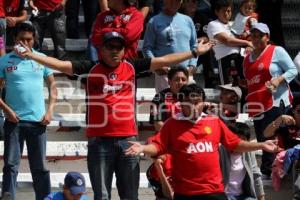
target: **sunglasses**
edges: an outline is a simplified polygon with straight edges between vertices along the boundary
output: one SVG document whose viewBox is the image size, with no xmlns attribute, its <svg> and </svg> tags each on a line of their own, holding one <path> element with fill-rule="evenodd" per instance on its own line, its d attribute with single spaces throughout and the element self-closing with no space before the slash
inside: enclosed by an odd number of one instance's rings
<svg viewBox="0 0 300 200">
<path fill-rule="evenodd" d="M 118 45 L 114 44 L 108 44 L 110 43 L 104 45 L 104 47 L 108 50 L 112 51 L 113 50 L 122 51 L 120 50 L 124 49 L 124 46 L 122 44 Z"/>
</svg>

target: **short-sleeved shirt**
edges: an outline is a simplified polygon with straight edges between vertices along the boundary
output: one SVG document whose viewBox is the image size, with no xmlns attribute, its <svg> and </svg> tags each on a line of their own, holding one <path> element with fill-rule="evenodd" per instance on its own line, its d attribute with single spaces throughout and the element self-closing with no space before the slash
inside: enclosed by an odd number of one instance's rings
<svg viewBox="0 0 300 200">
<path fill-rule="evenodd" d="M 96 65 L 90 61 L 72 61 L 73 69 L 73 73 L 79 75 L 85 74 L 87 78 L 87 83 L 86 87 L 87 93 L 87 126 L 86 133 L 87 137 L 128 137 L 137 135 L 135 119 L 135 75 L 140 72 L 145 71 L 150 69 L 151 59 L 130 59 L 122 61 L 117 67 L 109 67 L 103 61 Z"/>
<path fill-rule="evenodd" d="M 46 198 L 45 196 L 44 200 L 66 200 L 63 195 L 63 192 L 54 192 L 50 193 Z M 84 196 L 81 196 L 80 200 L 88 200 L 88 197 L 86 195 L 82 195 Z"/>
<path fill-rule="evenodd" d="M 41 121 L 45 113 L 44 88 L 44 78 L 49 76 L 53 74 L 52 70 L 32 60 L 20 58 L 15 52 L 11 52 L 0 58 L 0 78 L 4 78 L 5 82 L 6 93 L 5 98 L 6 103 L 18 116 L 22 120 L 37 122 Z M 37 54 L 45 56 L 45 55 L 35 51 L 33 51 Z"/>
<path fill-rule="evenodd" d="M 171 154 L 172 158 L 172 174 L 174 190 L 175 193 L 188 196 L 195 195 L 218 193 L 224 192 L 224 187 L 222 183 L 222 176 L 219 161 L 219 143 L 223 144 L 227 149 L 232 150 L 236 148 L 240 141 L 238 137 L 228 129 L 224 123 L 217 116 L 206 116 L 203 114 L 200 119 L 195 122 L 186 119 L 174 118 L 168 119 L 160 131 L 161 134 L 159 143 L 153 143 L 156 147 L 159 155 L 167 153 Z"/>
<path fill-rule="evenodd" d="M 231 32 L 229 24 L 225 24 L 218 20 L 214 20 L 209 23 L 207 29 L 207 34 L 210 40 L 213 40 L 216 35 L 221 33 L 225 33 L 230 37 L 234 37 L 234 36 Z M 222 43 L 219 40 L 216 45 L 213 47 L 213 51 L 214 49 L 216 59 L 219 60 L 224 57 L 231 54 L 238 53 L 240 52 L 240 48 L 238 47 L 232 47 Z"/>
</svg>

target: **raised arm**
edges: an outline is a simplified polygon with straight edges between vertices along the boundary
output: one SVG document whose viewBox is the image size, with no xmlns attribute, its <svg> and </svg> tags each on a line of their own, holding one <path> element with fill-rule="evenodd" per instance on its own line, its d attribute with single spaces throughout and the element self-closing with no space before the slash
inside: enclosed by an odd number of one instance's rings
<svg viewBox="0 0 300 200">
<path fill-rule="evenodd" d="M 214 44 L 213 42 L 209 42 L 205 43 L 202 41 L 200 41 L 196 49 L 189 51 L 186 52 L 169 54 L 161 57 L 156 57 L 152 58 L 151 63 L 150 70 L 153 71 L 154 71 L 163 67 L 164 66 L 171 66 L 181 62 L 188 59 L 202 55 L 211 49 Z"/>
<path fill-rule="evenodd" d="M 42 56 L 34 53 L 28 48 L 23 44 L 21 42 L 21 45 L 27 50 L 24 52 L 19 52 L 16 50 L 15 49 L 16 53 L 23 57 L 34 60 L 39 63 L 50 68 L 54 70 L 60 71 L 64 73 L 69 75 L 73 75 L 73 70 L 71 61 L 62 61 L 58 59 L 52 57 L 46 56 Z"/>
</svg>

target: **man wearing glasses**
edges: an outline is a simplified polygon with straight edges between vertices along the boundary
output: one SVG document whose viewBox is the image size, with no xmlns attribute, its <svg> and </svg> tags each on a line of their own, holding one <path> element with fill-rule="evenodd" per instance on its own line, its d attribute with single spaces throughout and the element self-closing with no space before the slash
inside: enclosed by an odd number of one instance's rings
<svg viewBox="0 0 300 200">
<path fill-rule="evenodd" d="M 129 146 L 128 141 L 136 141 L 137 132 L 135 121 L 135 87 L 134 89 L 135 74 L 144 71 L 149 70 L 153 71 L 167 65 L 173 65 L 191 58 L 195 55 L 201 55 L 211 49 L 212 43 L 203 44 L 202 42 L 192 51 L 188 51 L 181 53 L 171 54 L 161 57 L 141 59 L 123 59 L 125 48 L 125 39 L 119 32 L 109 32 L 104 34 L 99 53 L 101 60 L 97 65 L 89 61 L 61 61 L 57 59 L 49 57 L 43 57 L 31 52 L 29 49 L 20 55 L 30 58 L 53 69 L 61 71 L 69 75 L 87 74 L 87 124 L 86 135 L 88 138 L 88 167 L 95 200 L 111 198 L 111 186 L 114 171 L 116 175 L 118 192 L 121 199 L 138 200 L 139 172 L 139 156 L 127 156 L 123 153 Z"/>
</svg>

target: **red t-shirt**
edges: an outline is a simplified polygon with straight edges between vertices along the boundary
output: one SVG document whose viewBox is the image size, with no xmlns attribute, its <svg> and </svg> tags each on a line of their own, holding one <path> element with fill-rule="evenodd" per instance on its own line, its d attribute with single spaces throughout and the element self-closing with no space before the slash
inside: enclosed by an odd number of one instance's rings
<svg viewBox="0 0 300 200">
<path fill-rule="evenodd" d="M 24 6 L 25 0 L 5 0 L 4 3 L 5 10 L 6 14 L 6 17 L 18 17 L 21 11 L 25 9 Z"/>
<path fill-rule="evenodd" d="M 62 0 L 35 0 L 34 3 L 34 4 L 37 8 L 42 10 L 51 11 L 55 10 L 56 7 L 60 4 L 61 4 Z"/>
<path fill-rule="evenodd" d="M 109 67 L 102 61 L 96 65 L 90 61 L 72 61 L 73 70 L 74 74 L 86 74 L 82 77 L 87 77 L 87 83 L 86 87 L 87 97 L 87 124 L 86 133 L 87 137 L 128 137 L 137 135 L 135 119 L 135 74 L 150 69 L 151 59 L 134 59 L 132 60 L 124 60 L 116 67 Z"/>
<path fill-rule="evenodd" d="M 188 120 L 180 120 L 173 118 L 168 119 L 160 131 L 161 133 L 160 143 L 154 143 L 158 150 L 159 155 L 167 153 L 171 154 L 172 158 L 172 176 L 175 193 L 183 195 L 196 195 L 218 193 L 224 192 L 224 187 L 222 183 L 222 176 L 219 161 L 219 154 L 218 149 L 220 142 L 228 149 L 232 150 L 236 148 L 240 141 L 240 139 L 228 129 L 224 123 L 217 117 L 212 116 L 204 116 L 195 123 Z"/>
</svg>

